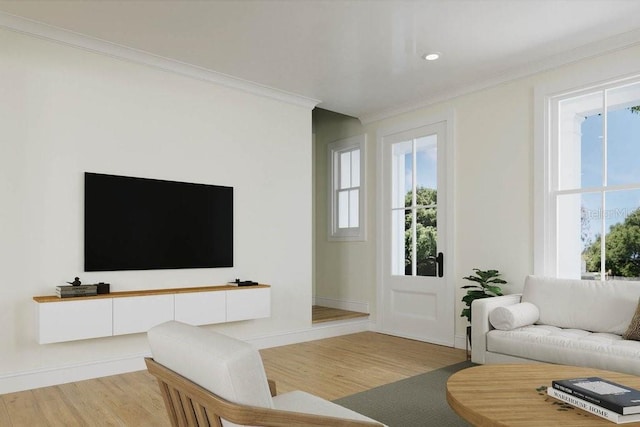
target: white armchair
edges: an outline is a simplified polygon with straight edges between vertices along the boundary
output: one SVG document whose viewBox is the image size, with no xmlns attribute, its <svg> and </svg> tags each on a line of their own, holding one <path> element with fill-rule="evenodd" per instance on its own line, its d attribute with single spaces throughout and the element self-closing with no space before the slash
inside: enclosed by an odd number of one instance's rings
<svg viewBox="0 0 640 427">
<path fill-rule="evenodd" d="M 248 343 L 202 328 L 170 320 L 149 330 L 148 337 L 153 357 L 145 359 L 149 372 L 157 377 L 172 426 L 232 426 L 239 425 L 262 426 L 384 426 L 374 420 L 348 409 L 305 392 L 295 391 L 275 396 L 275 385 L 268 382 L 258 350 Z"/>
</svg>

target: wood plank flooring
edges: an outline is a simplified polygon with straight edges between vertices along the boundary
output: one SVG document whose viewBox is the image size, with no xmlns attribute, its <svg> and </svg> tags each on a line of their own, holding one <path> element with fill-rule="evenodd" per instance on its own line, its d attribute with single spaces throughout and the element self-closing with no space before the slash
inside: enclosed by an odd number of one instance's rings
<svg viewBox="0 0 640 427">
<path fill-rule="evenodd" d="M 344 320 L 358 318 L 368 317 L 370 315 L 368 313 L 364 313 L 351 311 L 332 308 L 319 306 L 312 306 L 312 323 L 314 324 L 332 321 Z"/>
<path fill-rule="evenodd" d="M 332 400 L 465 360 L 465 351 L 371 332 L 363 332 L 344 336 L 261 350 L 267 376 L 276 381 L 279 393 L 295 390 L 303 390 L 327 399 Z M 164 405 L 155 379 L 145 371 L 130 373 L 8 394 L 0 395 L 0 427 L 51 426 L 148 426 L 161 427 L 170 425 L 166 416 Z"/>
<path fill-rule="evenodd" d="M 466 360 L 465 350 L 451 348 L 372 332 L 363 332 L 355 334 L 261 350 L 267 376 L 276 381 L 279 393 L 299 389 L 330 400 L 339 398 Z"/>
</svg>

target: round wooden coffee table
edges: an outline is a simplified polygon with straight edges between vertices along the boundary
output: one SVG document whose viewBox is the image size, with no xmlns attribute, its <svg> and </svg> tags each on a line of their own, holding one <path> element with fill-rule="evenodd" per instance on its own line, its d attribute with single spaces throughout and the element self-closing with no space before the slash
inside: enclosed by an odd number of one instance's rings
<svg viewBox="0 0 640 427">
<path fill-rule="evenodd" d="M 558 404 L 554 404 L 557 400 L 546 395 L 546 391 L 538 388 L 551 386 L 551 380 L 577 377 L 596 376 L 636 388 L 640 389 L 640 377 L 609 371 L 570 366 L 546 364 L 507 364 L 503 365 L 483 365 L 461 370 L 451 376 L 447 383 L 447 401 L 454 411 L 471 424 L 477 426 L 551 426 L 558 425 L 564 427 L 612 426 L 616 424 L 579 409 L 562 410 Z M 640 423 L 628 423 L 627 426 L 640 426 Z"/>
</svg>

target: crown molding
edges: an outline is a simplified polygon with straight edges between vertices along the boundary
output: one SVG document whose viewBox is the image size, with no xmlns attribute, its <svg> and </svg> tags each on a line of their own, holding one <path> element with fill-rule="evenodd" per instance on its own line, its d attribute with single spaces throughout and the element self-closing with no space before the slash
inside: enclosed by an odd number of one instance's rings
<svg viewBox="0 0 640 427">
<path fill-rule="evenodd" d="M 445 90 L 434 95 L 423 101 L 405 104 L 379 111 L 364 114 L 358 117 L 363 124 L 367 124 L 407 113 L 453 99 L 457 97 L 493 87 L 557 68 L 584 60 L 601 56 L 628 48 L 640 44 L 640 28 L 614 36 L 597 42 L 586 44 L 571 50 L 550 56 L 544 59 L 528 63 L 522 66 L 515 67 L 503 73 L 481 81 L 452 90 Z"/>
<path fill-rule="evenodd" d="M 67 30 L 0 11 L 0 28 L 4 28 L 9 30 L 92 52 L 170 72 L 192 78 L 239 90 L 263 97 L 310 109 L 314 108 L 320 101 L 315 99 L 287 92 L 186 63 L 164 57 Z"/>
</svg>

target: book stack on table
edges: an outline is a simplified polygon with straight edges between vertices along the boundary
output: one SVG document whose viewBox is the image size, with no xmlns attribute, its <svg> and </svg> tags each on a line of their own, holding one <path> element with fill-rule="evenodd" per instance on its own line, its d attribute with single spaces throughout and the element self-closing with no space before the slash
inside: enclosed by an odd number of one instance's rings
<svg viewBox="0 0 640 427">
<path fill-rule="evenodd" d="M 636 389 L 597 377 L 586 377 L 552 381 L 552 387 L 547 387 L 547 394 L 557 399 L 594 414 L 618 424 L 640 421 L 640 391 Z"/>
<path fill-rule="evenodd" d="M 60 298 L 78 297 L 87 296 L 93 296 L 97 295 L 97 285 L 79 285 L 75 286 L 71 285 L 65 285 L 61 286 L 56 286 L 56 295 Z"/>
</svg>

